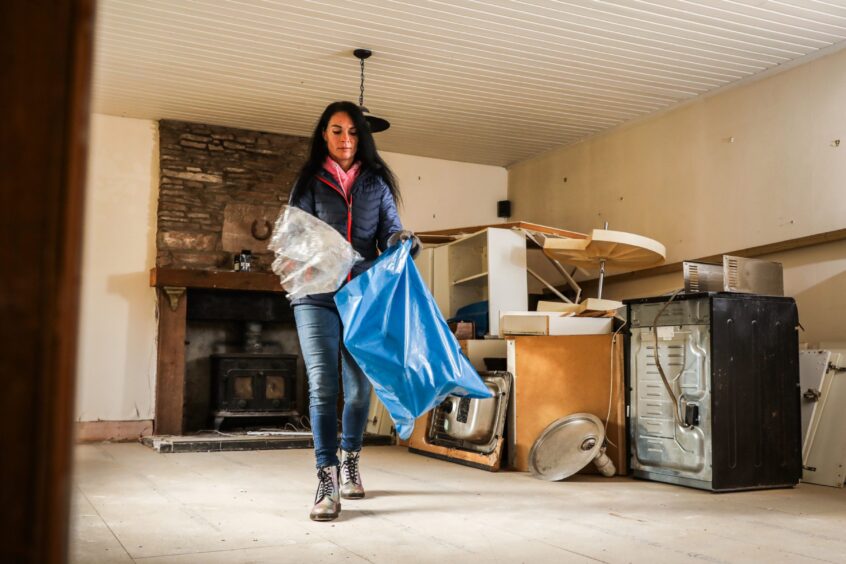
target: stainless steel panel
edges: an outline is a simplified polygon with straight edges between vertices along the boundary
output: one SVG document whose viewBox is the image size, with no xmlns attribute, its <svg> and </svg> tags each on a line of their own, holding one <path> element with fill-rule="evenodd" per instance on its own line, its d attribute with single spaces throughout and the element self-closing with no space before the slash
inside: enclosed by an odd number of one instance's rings
<svg viewBox="0 0 846 564">
<path fill-rule="evenodd" d="M 684 289 L 685 293 L 712 292 L 716 292 L 723 291 L 724 285 L 724 270 L 721 264 L 716 264 L 706 263 L 691 261 L 685 261 L 683 265 Z"/>
<path fill-rule="evenodd" d="M 750 293 L 764 295 L 783 296 L 783 271 L 781 263 L 748 258 L 724 255 L 723 259 L 724 281 L 724 290 L 730 292 Z"/>
<path fill-rule="evenodd" d="M 708 325 L 710 321 L 710 305 L 708 299 L 691 299 L 671 302 L 664 310 L 659 320 L 659 326 Z M 653 326 L 656 316 L 666 304 L 666 302 L 635 304 L 631 306 L 631 315 L 629 321 L 632 328 Z"/>
<path fill-rule="evenodd" d="M 443 431 L 452 438 L 476 442 L 488 442 L 495 428 L 498 402 L 496 385 L 488 383 L 488 387 L 495 396 L 489 399 L 472 400 L 468 398 L 450 397 L 440 408 L 446 413 L 443 425 Z"/>
<path fill-rule="evenodd" d="M 684 289 L 686 293 L 709 292 L 721 292 L 719 291 L 783 296 L 783 269 L 780 263 L 736 256 L 724 255 L 722 265 L 691 261 L 683 262 Z"/>
<path fill-rule="evenodd" d="M 562 480 L 576 473 L 604 452 L 605 431 L 602 421 L 597 417 L 588 413 L 577 413 L 556 420 L 543 431 L 534 443 L 530 451 L 528 463 L 532 475 L 538 478 L 553 481 Z"/>
<path fill-rule="evenodd" d="M 650 480 L 673 484 L 701 489 L 711 489 L 711 481 L 693 479 L 676 475 L 670 475 L 665 473 L 651 472 L 639 470 L 634 470 L 633 474 L 637 477 Z"/>
<path fill-rule="evenodd" d="M 428 434 L 429 441 L 433 444 L 488 454 L 496 448 L 497 441 L 503 433 L 512 380 L 511 374 L 507 372 L 484 372 L 479 374 L 493 394 L 493 398 L 483 399 L 475 399 L 450 396 L 434 409 Z"/>
<path fill-rule="evenodd" d="M 630 416 L 633 452 L 632 468 L 657 480 L 659 475 L 669 479 L 686 478 L 697 484 L 706 484 L 711 482 L 711 416 L 709 372 L 710 333 L 707 326 L 687 325 L 660 332 L 657 344 L 658 357 L 674 392 L 681 401 L 699 406 L 699 425 L 691 428 L 682 427 L 675 422 L 674 406 L 663 384 L 654 359 L 656 343 L 651 327 L 640 327 L 632 329 L 631 346 L 632 363 L 631 382 L 634 395 L 632 399 Z M 688 307 L 678 309 L 673 314 L 677 319 L 702 320 L 701 311 Z M 707 300 L 693 300 L 689 304 L 707 303 Z"/>
</svg>

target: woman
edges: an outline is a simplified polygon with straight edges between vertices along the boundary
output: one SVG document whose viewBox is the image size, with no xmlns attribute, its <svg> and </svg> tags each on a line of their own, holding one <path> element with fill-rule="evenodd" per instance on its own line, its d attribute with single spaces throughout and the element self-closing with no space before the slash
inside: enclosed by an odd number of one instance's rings
<svg viewBox="0 0 846 564">
<path fill-rule="evenodd" d="M 411 231 L 403 230 L 396 210 L 400 196 L 395 176 L 377 152 L 372 134 L 359 107 L 353 103 L 344 101 L 330 104 L 321 115 L 313 134 L 309 157 L 302 168 L 291 195 L 290 204 L 311 214 L 332 226 L 351 243 L 365 260 L 353 266 L 349 279 L 368 269 L 381 251 L 398 242 L 411 238 L 414 242 L 413 253 L 420 245 Z M 310 519 L 321 521 L 334 520 L 340 513 L 340 498 L 355 499 L 365 497 L 359 467 L 359 458 L 369 407 L 371 385 L 343 344 L 340 318 L 331 293 L 306 296 L 293 302 L 296 324 L 309 382 L 310 415 L 314 439 L 318 484 Z M 341 362 L 344 399 L 340 460 L 337 453 L 337 412 L 339 355 Z"/>
</svg>

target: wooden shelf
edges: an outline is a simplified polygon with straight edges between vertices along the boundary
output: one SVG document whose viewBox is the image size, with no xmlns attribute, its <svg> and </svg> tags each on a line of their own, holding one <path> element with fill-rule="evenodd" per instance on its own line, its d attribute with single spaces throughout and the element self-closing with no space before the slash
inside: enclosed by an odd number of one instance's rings
<svg viewBox="0 0 846 564">
<path fill-rule="evenodd" d="M 278 276 L 272 273 L 262 272 L 242 272 L 215 270 L 178 269 L 156 267 L 150 270 L 150 286 L 159 288 L 168 287 L 213 289 L 285 293 Z"/>
<path fill-rule="evenodd" d="M 570 238 L 580 239 L 587 238 L 586 234 L 527 222 L 518 221 L 493 224 L 470 226 L 456 228 L 418 232 L 417 235 L 423 243 L 429 243 L 438 244 L 448 242 L 464 235 L 473 234 L 488 228 L 513 229 L 525 229 L 546 234 Z"/>
<path fill-rule="evenodd" d="M 748 258 L 753 258 L 800 249 L 823 244 L 846 240 L 846 229 L 840 229 L 814 235 L 796 238 L 770 244 L 753 247 L 732 250 L 708 256 L 688 259 L 697 262 L 706 262 L 721 263 L 723 254 Z M 667 274 L 683 272 L 683 260 L 605 277 L 605 283 L 621 283 Z M 590 290 L 596 282 L 596 278 L 581 283 L 586 292 Z M 558 289 L 566 289 L 566 286 L 562 286 Z"/>
<path fill-rule="evenodd" d="M 427 274 L 431 280 L 432 293 L 439 308 L 446 318 L 453 317 L 461 307 L 482 301 L 489 301 L 488 326 L 490 334 L 498 334 L 500 311 L 527 310 L 526 241 L 523 233 L 509 229 L 489 228 L 457 241 L 430 249 L 431 258 L 421 260 L 426 264 Z"/>
<path fill-rule="evenodd" d="M 481 285 L 486 283 L 488 274 L 488 272 L 482 272 L 477 274 L 476 274 L 454 281 L 452 285 L 461 285 L 465 284 L 469 285 L 473 284 L 477 284 Z"/>
</svg>

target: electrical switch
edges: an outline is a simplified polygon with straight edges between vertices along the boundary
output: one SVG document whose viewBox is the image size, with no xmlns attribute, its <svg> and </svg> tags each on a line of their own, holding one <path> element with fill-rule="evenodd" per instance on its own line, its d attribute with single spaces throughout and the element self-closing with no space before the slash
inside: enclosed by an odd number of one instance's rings
<svg viewBox="0 0 846 564">
<path fill-rule="evenodd" d="M 687 404 L 685 407 L 685 413 L 684 420 L 687 426 L 699 426 L 699 406 L 696 404 Z"/>
</svg>

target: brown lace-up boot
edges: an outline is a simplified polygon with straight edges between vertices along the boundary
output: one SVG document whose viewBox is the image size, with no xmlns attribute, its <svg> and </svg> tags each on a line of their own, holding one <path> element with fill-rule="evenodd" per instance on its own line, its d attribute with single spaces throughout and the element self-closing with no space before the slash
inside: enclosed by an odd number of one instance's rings
<svg viewBox="0 0 846 564">
<path fill-rule="evenodd" d="M 341 487 L 340 494 L 343 499 L 358 499 L 366 497 L 362 482 L 359 465 L 360 455 L 360 451 L 352 452 L 341 450 L 341 464 L 340 471 Z"/>
<path fill-rule="evenodd" d="M 341 509 L 341 505 L 339 491 L 339 466 L 328 466 L 319 468 L 317 473 L 318 483 L 314 505 L 310 513 L 310 519 L 317 521 L 329 521 L 337 518 Z"/>
</svg>

